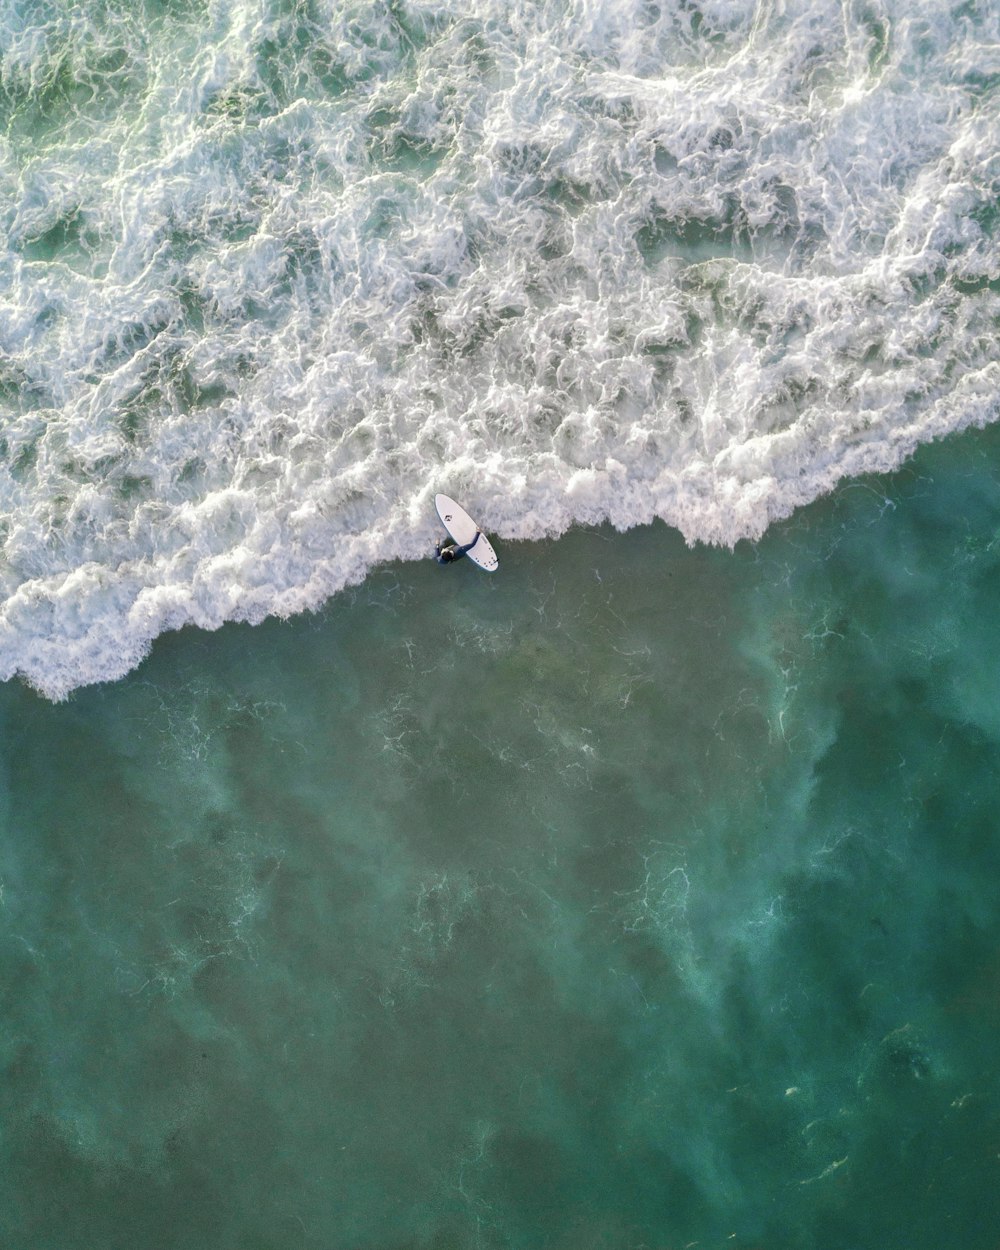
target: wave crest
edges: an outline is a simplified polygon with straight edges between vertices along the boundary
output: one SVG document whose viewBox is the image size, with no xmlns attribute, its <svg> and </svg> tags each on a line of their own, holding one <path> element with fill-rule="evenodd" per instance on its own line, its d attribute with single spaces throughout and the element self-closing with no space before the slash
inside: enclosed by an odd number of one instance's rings
<svg viewBox="0 0 1000 1250">
<path fill-rule="evenodd" d="M 30 21 L 5 10 L 0 191 L 7 247 L 0 257 L 0 395 L 8 411 L 0 451 L 4 511 L 0 674 L 20 673 L 50 697 L 129 670 L 163 629 L 299 612 L 362 577 L 375 561 L 424 555 L 434 537 L 433 493 L 457 494 L 501 538 L 550 536 L 581 520 L 626 527 L 661 517 L 693 541 L 735 544 L 852 474 L 895 467 L 920 441 L 996 418 L 998 285 L 996 56 L 1000 21 L 932 6 L 917 20 L 902 6 L 782 5 L 492 4 L 413 4 L 322 13 L 314 6 L 169 6 L 90 19 L 52 2 Z M 95 68 L 107 61 L 108 92 L 94 92 Z"/>
</svg>

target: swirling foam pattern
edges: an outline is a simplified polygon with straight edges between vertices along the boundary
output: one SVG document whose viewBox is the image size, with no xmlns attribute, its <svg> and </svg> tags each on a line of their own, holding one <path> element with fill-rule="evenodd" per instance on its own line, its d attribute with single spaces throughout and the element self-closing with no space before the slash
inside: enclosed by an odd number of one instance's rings
<svg viewBox="0 0 1000 1250">
<path fill-rule="evenodd" d="M 0 374 L 3 549 L 0 675 L 21 674 L 50 698 L 129 670 L 161 630 L 308 610 L 382 560 L 422 556 L 434 535 L 432 493 L 447 489 L 503 538 L 528 538 L 607 518 L 623 529 L 660 516 L 691 540 L 735 544 L 852 474 L 895 466 L 921 441 L 997 416 L 1000 15 L 987 5 L 870 1 L 766 3 L 604 0 L 336 3 L 331 0 L 117 0 L 102 7 L 50 0 L 0 3 Z"/>
</svg>

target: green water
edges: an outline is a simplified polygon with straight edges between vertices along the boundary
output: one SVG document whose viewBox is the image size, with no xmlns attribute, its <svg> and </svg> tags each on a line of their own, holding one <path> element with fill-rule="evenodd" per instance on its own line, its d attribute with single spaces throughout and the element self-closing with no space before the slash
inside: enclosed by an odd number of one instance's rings
<svg viewBox="0 0 1000 1250">
<path fill-rule="evenodd" d="M 165 636 L 131 677 L 52 706 L 18 684 L 2 687 L 0 1197 L 2 1245 L 28 1250 L 558 1248 L 800 1247 L 988 1250 L 996 1245 L 1000 1180 L 997 1030 L 1000 1023 L 1000 840 L 998 836 L 1000 433 L 993 429 L 925 449 L 897 476 L 852 483 L 736 552 L 689 548 L 669 529 L 575 531 L 555 543 L 503 544 L 498 576 L 425 564 L 388 566 L 311 618 Z"/>
</svg>

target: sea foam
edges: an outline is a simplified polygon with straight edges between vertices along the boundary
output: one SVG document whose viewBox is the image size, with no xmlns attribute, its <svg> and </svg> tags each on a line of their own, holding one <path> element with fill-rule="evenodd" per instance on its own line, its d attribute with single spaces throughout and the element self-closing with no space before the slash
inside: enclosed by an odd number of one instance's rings
<svg viewBox="0 0 1000 1250">
<path fill-rule="evenodd" d="M 853 474 L 896 467 L 919 442 L 996 418 L 1000 365 L 997 349 L 1000 15 L 971 6 L 852 3 L 499 3 L 111 5 L 101 17 L 55 1 L 31 9 L 3 5 L 0 71 L 0 374 L 3 546 L 0 676 L 22 675 L 50 698 L 130 670 L 161 631 L 312 609 L 380 561 L 426 556 L 436 532 L 433 493 L 447 490 L 503 540 L 557 534 L 577 522 L 633 526 L 660 517 L 691 540 L 734 545 Z"/>
</svg>

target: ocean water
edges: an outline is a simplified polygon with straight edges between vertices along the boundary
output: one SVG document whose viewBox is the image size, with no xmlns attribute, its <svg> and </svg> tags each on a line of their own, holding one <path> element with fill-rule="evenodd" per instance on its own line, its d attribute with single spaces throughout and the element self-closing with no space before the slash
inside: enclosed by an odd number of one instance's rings
<svg viewBox="0 0 1000 1250">
<path fill-rule="evenodd" d="M 161 631 L 314 609 L 382 561 L 423 556 L 434 538 L 433 493 L 457 496 L 502 539 L 552 537 L 575 522 L 628 528 L 659 516 L 689 539 L 731 545 L 858 473 L 896 468 L 918 443 L 997 416 L 999 10 L 987 3 L 594 1 L 342 4 L 329 0 L 110 0 L 5 0 L 0 7 L 0 395 L 7 411 L 0 451 L 4 519 L 0 675 L 22 675 L 51 698 L 132 669 Z"/>
<path fill-rule="evenodd" d="M 995 623 L 1000 615 L 1000 233 L 1000 10 L 978 3 L 397 3 L 0 0 L 0 954 L 0 1241 L 14 1250 L 724 1250 L 994 1250 L 1000 1240 L 1000 686 Z M 460 497 L 497 540 L 497 575 L 430 562 L 436 490 Z"/>
<path fill-rule="evenodd" d="M 415 1248 L 864 1247 L 989 1250 L 997 1241 L 1000 987 L 1000 727 L 996 624 L 1000 610 L 1000 431 L 995 427 L 923 450 L 898 475 L 855 480 L 734 552 L 689 546 L 662 522 L 629 532 L 580 528 L 554 542 L 503 544 L 500 573 L 397 562 L 308 616 L 163 636 L 138 671 L 54 705 L 17 682 L 2 686 L 0 1213 L 4 1245 L 29 1248 Z"/>
</svg>

